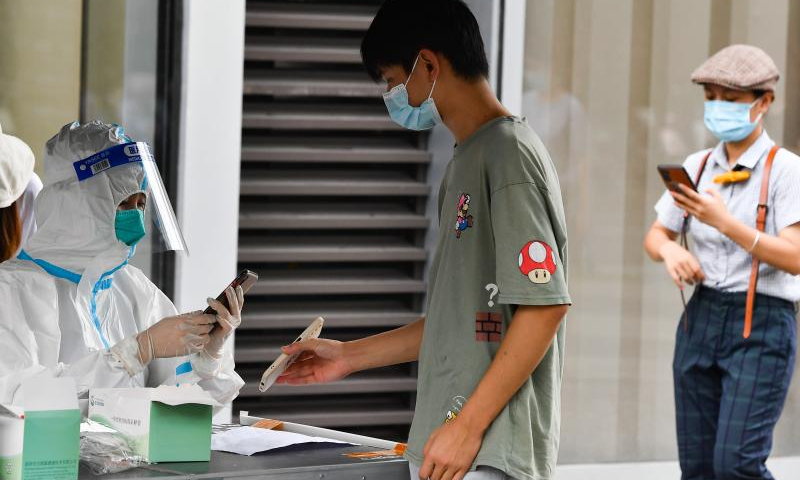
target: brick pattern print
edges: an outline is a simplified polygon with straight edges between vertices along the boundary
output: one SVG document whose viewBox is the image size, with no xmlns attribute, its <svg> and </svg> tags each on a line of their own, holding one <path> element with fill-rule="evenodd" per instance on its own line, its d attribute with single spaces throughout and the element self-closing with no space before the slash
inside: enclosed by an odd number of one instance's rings
<svg viewBox="0 0 800 480">
<path fill-rule="evenodd" d="M 495 342 L 499 343 L 501 341 L 503 329 L 503 322 L 504 318 L 502 313 L 478 312 L 476 315 L 476 341 L 481 342 Z"/>
</svg>

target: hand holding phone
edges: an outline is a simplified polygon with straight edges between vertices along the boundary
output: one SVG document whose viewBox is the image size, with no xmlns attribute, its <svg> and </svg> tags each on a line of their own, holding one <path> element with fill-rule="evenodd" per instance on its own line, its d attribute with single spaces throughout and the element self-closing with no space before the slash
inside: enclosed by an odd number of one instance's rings
<svg viewBox="0 0 800 480">
<path fill-rule="evenodd" d="M 226 293 L 227 288 L 231 288 L 236 289 L 236 287 L 241 286 L 244 294 L 246 294 L 250 289 L 258 280 L 258 274 L 249 270 L 243 270 L 216 298 L 217 301 L 223 304 L 226 308 L 230 309 Z M 216 313 L 213 308 L 208 307 L 202 313 L 212 315 Z"/>
<path fill-rule="evenodd" d="M 674 192 L 682 193 L 678 185 L 683 185 L 697 192 L 697 189 L 689 175 L 681 165 L 672 165 L 662 164 L 657 167 L 660 175 L 667 189 Z"/>
<path fill-rule="evenodd" d="M 272 386 L 281 374 L 298 359 L 299 353 L 289 355 L 282 353 L 263 373 L 259 389 L 262 393 Z M 318 338 L 324 325 L 324 318 L 318 317 L 311 325 L 304 330 L 301 334 L 293 343 L 297 343 L 312 339 Z"/>
<path fill-rule="evenodd" d="M 241 325 L 242 319 L 242 312 L 244 305 L 244 293 L 241 285 L 234 288 L 229 286 L 225 292 L 229 307 L 214 299 L 208 298 L 208 305 L 216 311 L 211 331 L 209 333 L 209 340 L 204 349 L 206 354 L 215 359 L 221 358 L 226 340 L 233 332 L 237 328 Z M 208 314 L 203 317 L 209 318 Z"/>
</svg>

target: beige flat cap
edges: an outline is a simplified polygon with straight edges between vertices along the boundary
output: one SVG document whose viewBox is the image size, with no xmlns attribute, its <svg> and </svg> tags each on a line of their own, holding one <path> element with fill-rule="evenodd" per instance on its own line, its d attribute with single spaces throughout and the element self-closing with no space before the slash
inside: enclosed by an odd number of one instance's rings
<svg viewBox="0 0 800 480">
<path fill-rule="evenodd" d="M 697 84 L 714 84 L 738 90 L 745 90 L 749 91 L 758 90 L 774 91 L 775 86 L 779 80 L 780 74 L 774 62 L 764 51 L 757 47 L 748 45 L 737 44 L 723 48 L 708 59 L 691 74 L 691 81 Z"/>
</svg>

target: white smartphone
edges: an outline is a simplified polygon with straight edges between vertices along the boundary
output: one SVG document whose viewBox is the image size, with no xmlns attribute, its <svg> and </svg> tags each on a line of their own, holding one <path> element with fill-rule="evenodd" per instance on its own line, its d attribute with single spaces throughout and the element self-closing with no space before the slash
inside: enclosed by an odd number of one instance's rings
<svg viewBox="0 0 800 480">
<path fill-rule="evenodd" d="M 299 354 L 289 355 L 282 353 L 263 373 L 259 388 L 259 391 L 263 393 L 272 386 L 280 375 L 284 373 L 287 368 L 295 362 Z M 293 343 L 297 343 L 311 339 L 318 338 L 324 325 L 324 318 L 318 317 L 311 325 L 304 330 L 301 334 Z"/>
</svg>

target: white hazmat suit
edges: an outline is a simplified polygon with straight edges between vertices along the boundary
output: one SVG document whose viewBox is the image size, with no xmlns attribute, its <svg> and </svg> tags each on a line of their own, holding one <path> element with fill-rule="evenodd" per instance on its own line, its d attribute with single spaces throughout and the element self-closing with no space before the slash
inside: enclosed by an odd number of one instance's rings
<svg viewBox="0 0 800 480">
<path fill-rule="evenodd" d="M 89 387 L 141 387 L 175 383 L 179 375 L 183 383 L 197 383 L 222 404 L 233 401 L 244 382 L 235 372 L 233 358 L 228 352 L 219 361 L 199 354 L 173 358 L 154 359 L 146 367 L 137 361 L 138 349 L 136 335 L 163 319 L 177 314 L 175 306 L 140 270 L 127 262 L 136 249 L 118 241 L 115 232 L 116 207 L 128 197 L 147 188 L 144 171 L 138 163 L 108 169 L 84 181 L 78 181 L 73 163 L 116 145 L 130 142 L 121 128 L 95 121 L 81 126 L 76 122 L 61 129 L 60 133 L 47 142 L 44 160 L 45 172 L 44 187 L 37 199 L 35 207 L 38 229 L 18 257 L 0 265 L 0 403 L 20 403 L 21 381 L 34 376 L 71 376 L 77 381 L 79 398 L 86 398 Z"/>
</svg>

